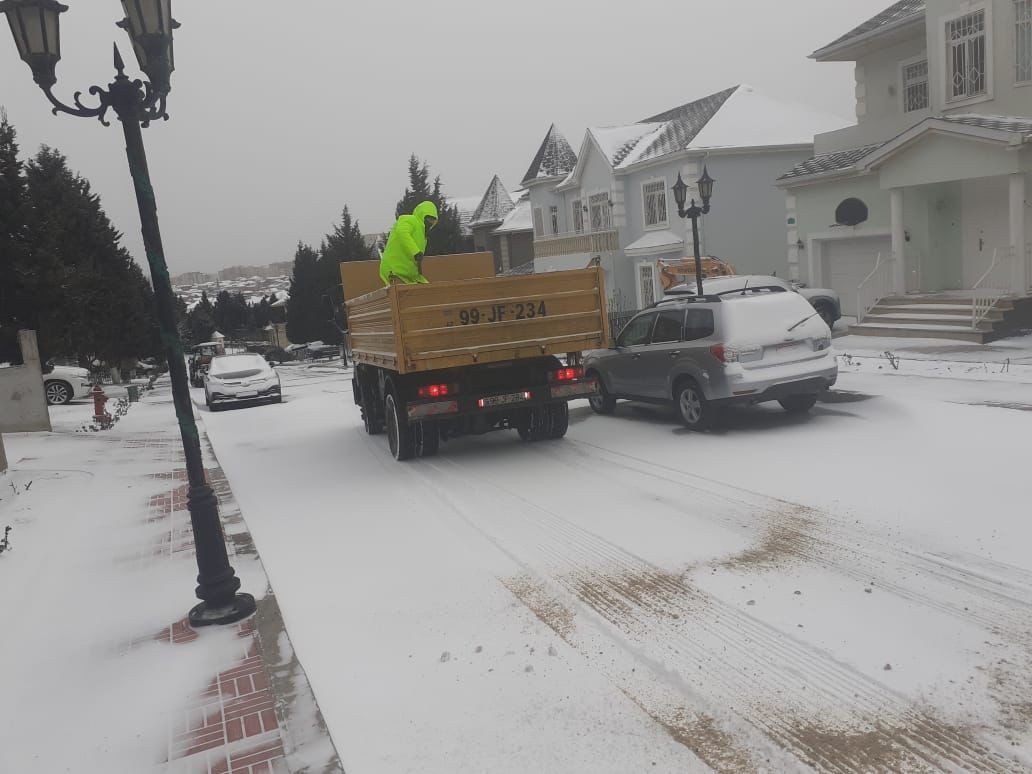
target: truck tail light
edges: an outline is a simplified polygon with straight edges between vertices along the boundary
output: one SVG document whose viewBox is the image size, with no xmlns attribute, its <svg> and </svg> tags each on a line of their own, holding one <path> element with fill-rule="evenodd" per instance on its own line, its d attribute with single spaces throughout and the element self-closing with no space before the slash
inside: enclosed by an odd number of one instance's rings
<svg viewBox="0 0 1032 774">
<path fill-rule="evenodd" d="M 552 381 L 559 382 L 568 382 L 577 380 L 583 378 L 584 374 L 584 368 L 579 366 L 560 369 L 551 373 L 550 377 Z"/>
<path fill-rule="evenodd" d="M 436 398 L 448 396 L 452 392 L 450 385 L 446 384 L 434 384 L 421 387 L 419 387 L 417 393 L 419 398 Z"/>
</svg>

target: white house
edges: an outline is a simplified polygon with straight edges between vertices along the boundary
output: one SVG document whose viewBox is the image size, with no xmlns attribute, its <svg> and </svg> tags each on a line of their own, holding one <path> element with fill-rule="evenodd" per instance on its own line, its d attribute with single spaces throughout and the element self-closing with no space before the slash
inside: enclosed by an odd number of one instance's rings
<svg viewBox="0 0 1032 774">
<path fill-rule="evenodd" d="M 717 182 L 711 212 L 702 219 L 702 252 L 728 260 L 741 272 L 787 274 L 784 197 L 776 186 L 777 178 L 786 168 L 813 156 L 812 132 L 841 128 L 848 122 L 813 109 L 772 99 L 747 86 L 736 86 L 628 125 L 587 129 L 577 154 L 553 125 L 544 139 L 522 183 L 529 190 L 535 236 L 535 267 L 538 272 L 585 266 L 597 256 L 606 270 L 612 305 L 641 308 L 660 296 L 657 260 L 680 260 L 693 251 L 685 233 L 690 221 L 679 221 L 671 190 L 679 174 L 692 187 L 706 166 Z"/>
<path fill-rule="evenodd" d="M 846 315 L 884 317 L 884 304 L 919 301 L 912 294 L 951 290 L 958 309 L 939 309 L 939 320 L 917 320 L 916 302 L 909 305 L 916 332 L 947 317 L 972 315 L 969 327 L 979 327 L 979 317 L 993 316 L 995 300 L 1010 294 L 1018 306 L 1030 287 L 1029 247 L 1032 225 L 1027 190 L 1032 154 L 1032 0 L 903 0 L 810 55 L 815 61 L 855 61 L 857 125 L 815 136 L 815 155 L 781 176 L 779 183 L 787 191 L 790 261 L 799 261 L 804 279 L 839 290 Z"/>
</svg>

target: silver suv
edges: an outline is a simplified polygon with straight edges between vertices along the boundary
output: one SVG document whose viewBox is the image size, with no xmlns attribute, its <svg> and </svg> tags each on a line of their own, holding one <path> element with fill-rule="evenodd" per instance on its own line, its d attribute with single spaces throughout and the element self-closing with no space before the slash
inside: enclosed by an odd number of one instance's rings
<svg viewBox="0 0 1032 774">
<path fill-rule="evenodd" d="M 689 428 L 701 430 L 711 425 L 723 406 L 778 400 L 788 412 L 807 412 L 815 405 L 818 394 L 837 381 L 837 362 L 832 354 L 830 329 L 804 297 L 772 287 L 756 287 L 733 295 L 671 298 L 637 315 L 622 330 L 613 349 L 589 352 L 584 362 L 586 375 L 598 379 L 599 393 L 590 403 L 598 414 L 611 414 L 618 398 L 674 405 L 681 421 Z"/>
</svg>

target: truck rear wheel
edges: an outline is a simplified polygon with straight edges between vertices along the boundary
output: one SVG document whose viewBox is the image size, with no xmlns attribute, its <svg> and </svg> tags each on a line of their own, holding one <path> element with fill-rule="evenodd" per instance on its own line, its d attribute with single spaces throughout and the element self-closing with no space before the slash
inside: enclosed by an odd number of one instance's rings
<svg viewBox="0 0 1032 774">
<path fill-rule="evenodd" d="M 397 461 L 403 461 L 413 458 L 415 451 L 415 446 L 413 434 L 413 429 L 399 407 L 393 394 L 388 394 L 385 401 L 386 427 L 389 447 L 392 455 Z"/>
<path fill-rule="evenodd" d="M 551 405 L 549 409 L 550 426 L 549 431 L 549 439 L 556 440 L 563 438 L 567 433 L 569 425 L 569 408 L 566 402 Z"/>
<path fill-rule="evenodd" d="M 437 455 L 440 447 L 440 431 L 437 425 L 432 422 L 421 422 L 414 425 L 414 441 L 415 455 L 418 457 L 431 457 Z"/>
</svg>

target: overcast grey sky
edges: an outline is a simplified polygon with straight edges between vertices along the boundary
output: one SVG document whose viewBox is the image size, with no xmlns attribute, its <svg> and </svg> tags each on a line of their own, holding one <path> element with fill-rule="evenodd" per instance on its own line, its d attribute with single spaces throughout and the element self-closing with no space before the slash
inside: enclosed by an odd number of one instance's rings
<svg viewBox="0 0 1032 774">
<path fill-rule="evenodd" d="M 298 239 L 317 244 L 347 203 L 365 231 L 386 230 L 407 180 L 406 161 L 412 151 L 428 161 L 451 197 L 481 195 L 496 172 L 510 189 L 516 188 L 550 123 L 555 122 L 577 149 L 586 126 L 627 123 L 742 82 L 772 96 L 809 104 L 847 118 L 853 115 L 853 65 L 809 61 L 806 55 L 889 5 L 889 0 L 679 0 L 442 0 L 432 3 L 368 0 L 175 0 L 177 65 L 170 102 L 171 120 L 145 131 L 169 266 L 174 273 L 291 259 Z M 145 263 L 120 126 L 49 114 L 48 104 L 19 60 L 5 23 L 0 30 L 0 99 L 17 129 L 24 156 L 46 143 L 66 153 L 72 167 L 90 179 L 135 258 Z M 132 55 L 125 33 L 113 26 L 122 15 L 119 0 L 62 0 L 71 8 L 62 18 L 63 55 L 56 92 L 68 102 L 73 92 L 112 79 L 111 42 L 117 41 L 128 60 Z"/>
</svg>

